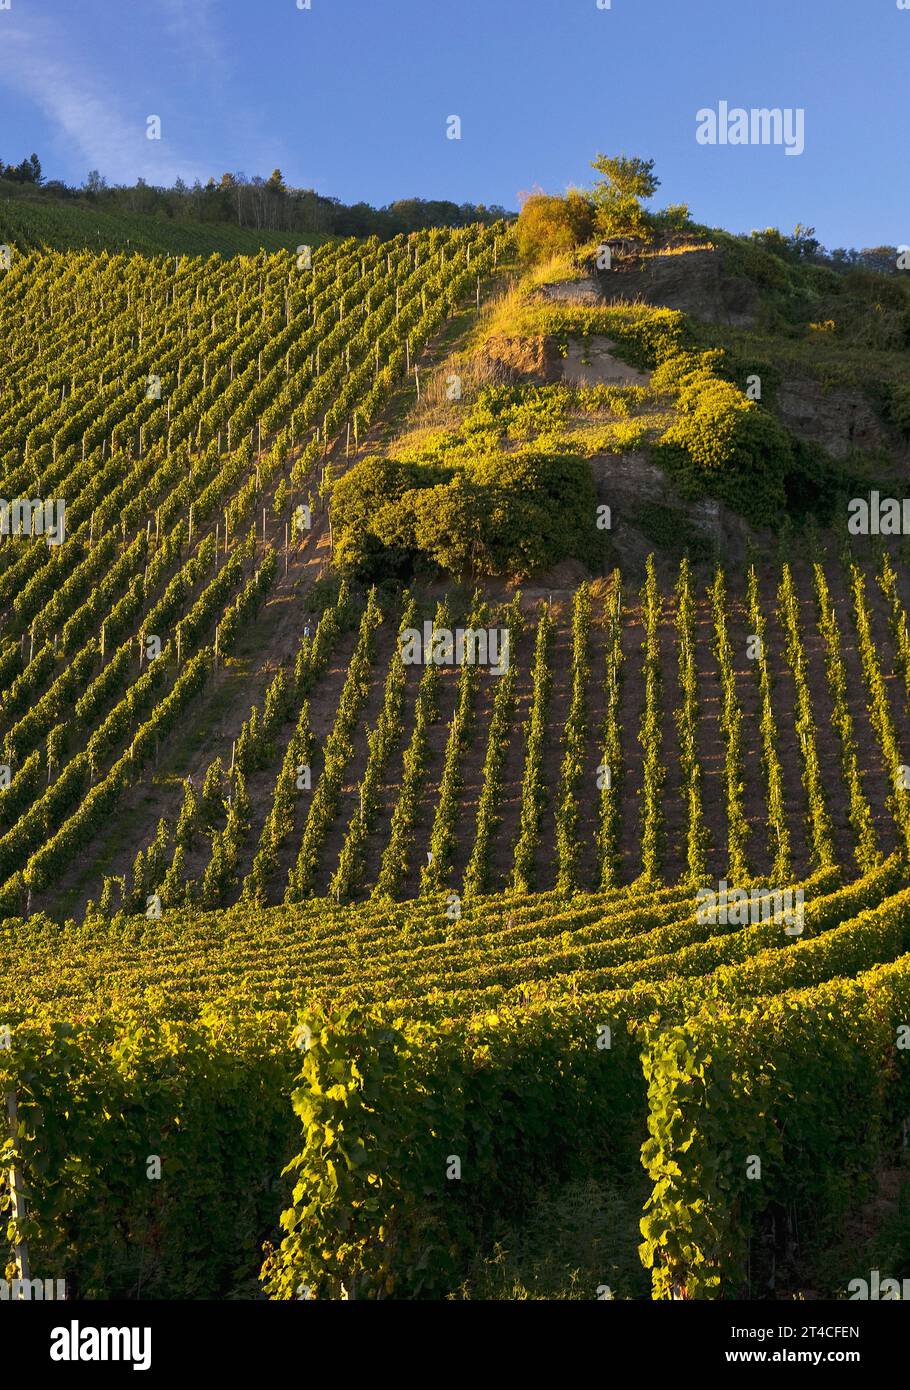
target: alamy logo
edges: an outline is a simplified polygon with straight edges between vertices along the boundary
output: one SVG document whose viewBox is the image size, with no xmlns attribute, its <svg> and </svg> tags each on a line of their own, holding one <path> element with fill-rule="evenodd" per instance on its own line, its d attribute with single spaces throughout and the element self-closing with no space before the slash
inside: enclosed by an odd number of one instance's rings
<svg viewBox="0 0 910 1390">
<path fill-rule="evenodd" d="M 702 887 L 696 894 L 698 925 L 752 925 L 767 921 L 785 924 L 785 934 L 795 936 L 802 934 L 804 927 L 804 889 L 773 890 L 761 887 L 750 890 L 731 888 L 724 879 L 718 884 L 718 891 Z"/>
<path fill-rule="evenodd" d="M 910 535 L 910 499 L 882 498 L 878 491 L 873 490 L 868 498 L 854 498 L 849 501 L 847 529 L 851 535 Z"/>
<path fill-rule="evenodd" d="M 0 498 L 0 536 L 12 535 L 21 539 L 44 535 L 49 546 L 60 545 L 65 538 L 65 499 L 23 499 L 8 501 Z"/>
<path fill-rule="evenodd" d="M 50 1359 L 59 1362 L 81 1361 L 85 1362 L 132 1361 L 134 1370 L 148 1370 L 151 1364 L 151 1327 L 80 1327 L 78 1320 L 72 1320 L 68 1327 L 58 1326 L 51 1330 Z"/>
<path fill-rule="evenodd" d="M 62 1279 L 17 1279 L 12 1280 L 0 1279 L 0 1301 L 64 1301 L 66 1297 L 66 1281 Z"/>
<path fill-rule="evenodd" d="M 768 145 L 783 146 L 787 156 L 799 156 L 805 151 L 805 110 L 801 108 L 730 108 L 728 101 L 720 101 L 717 109 L 703 108 L 696 113 L 696 141 L 703 145 Z"/>
<path fill-rule="evenodd" d="M 910 1279 L 881 1278 L 879 1270 L 871 1270 L 869 1281 L 861 1278 L 853 1280 L 847 1285 L 850 1301 L 910 1301 Z"/>
<path fill-rule="evenodd" d="M 509 670 L 509 629 L 460 629 L 435 628 L 428 620 L 421 631 L 415 628 L 405 629 L 401 634 L 401 653 L 403 664 L 446 665 L 488 665 L 494 674 L 500 675 Z"/>
</svg>

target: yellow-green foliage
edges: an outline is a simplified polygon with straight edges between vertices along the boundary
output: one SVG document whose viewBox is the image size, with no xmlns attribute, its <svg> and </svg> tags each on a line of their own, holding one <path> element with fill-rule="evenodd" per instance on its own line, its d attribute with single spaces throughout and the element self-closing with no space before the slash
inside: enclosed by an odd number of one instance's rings
<svg viewBox="0 0 910 1390">
<path fill-rule="evenodd" d="M 594 225 L 593 209 L 590 200 L 577 190 L 571 190 L 563 197 L 535 193 L 528 197 L 523 204 L 516 228 L 517 243 L 521 258 L 528 263 L 538 263 L 556 254 L 571 252 L 591 237 Z"/>
<path fill-rule="evenodd" d="M 264 911 L 245 905 L 220 913 L 176 912 L 156 921 L 94 918 L 84 934 L 33 917 L 0 930 L 0 961 L 10 1000 L 12 1047 L 0 1051 L 0 1089 L 17 1093 L 22 1130 L 8 1150 L 28 1177 L 31 1210 L 23 1234 L 51 1277 L 65 1273 L 81 1294 L 112 1298 L 144 1290 L 214 1297 L 251 1262 L 284 1207 L 282 1248 L 266 1257 L 265 1279 L 270 1296 L 403 1296 L 449 1290 L 488 1223 L 561 1178 L 606 1169 L 620 1178 L 636 1166 L 646 1123 L 653 1139 L 644 1154 L 654 1187 L 642 1251 L 660 1297 L 676 1288 L 695 1296 L 736 1290 L 743 1245 L 766 1204 L 792 1193 L 795 1172 L 811 1197 L 845 1201 L 892 1115 L 907 1114 L 906 1069 L 886 1026 L 909 1002 L 905 953 L 910 947 L 910 895 L 896 858 L 841 889 L 831 869 L 806 882 L 805 936 L 794 942 L 771 920 L 733 931 L 697 921 L 691 886 L 636 895 L 628 889 L 564 899 L 548 895 L 502 897 L 477 898 L 453 924 L 441 897 L 340 908 L 323 901 Z M 762 1154 L 782 1113 L 786 1164 L 767 1167 L 765 1183 L 745 1184 L 738 1143 Z M 165 1170 L 184 1174 L 180 1183 L 150 1183 L 136 1167 L 136 1135 L 152 1135 Z M 669 1058 L 679 1027 L 696 1063 L 685 1086 Z M 711 1106 L 697 1106 L 701 1069 L 720 1084 Z M 452 1155 L 463 1161 L 457 1201 L 446 1173 Z M 717 1031 L 710 1018 L 722 998 L 730 1024 Z M 296 1149 L 286 1188 L 276 1184 L 279 1168 Z M 737 1080 L 729 1094 L 722 1083 L 732 1052 Z M 835 1040 L 844 1004 L 850 1012 L 850 1030 Z M 687 1125 L 673 1125 L 674 1107 L 684 1107 Z"/>
<path fill-rule="evenodd" d="M 479 454 L 469 464 L 452 467 L 369 458 L 359 461 L 335 486 L 331 513 L 337 537 L 336 562 L 362 576 L 407 575 L 419 562 L 435 564 L 453 575 L 506 574 L 522 577 L 553 566 L 569 556 L 593 560 L 599 534 L 596 530 L 596 496 L 589 468 L 581 455 L 530 448 Z"/>
<path fill-rule="evenodd" d="M 663 435 L 660 454 L 685 481 L 716 494 L 757 523 L 769 523 L 780 519 L 786 507 L 785 478 L 793 463 L 793 449 L 788 435 L 776 418 L 746 397 L 740 389 L 717 374 L 718 353 L 709 352 L 697 357 L 686 353 L 665 362 L 655 374 L 651 385 L 671 391 L 679 416 Z"/>
<path fill-rule="evenodd" d="M 579 448 L 566 438 L 565 426 L 573 394 L 562 388 L 521 389 L 501 387 L 482 390 L 457 429 L 422 433 L 386 459 L 372 457 L 359 461 L 334 486 L 332 504 L 336 562 L 362 575 L 407 574 L 417 564 L 430 562 L 453 574 L 509 574 L 521 577 L 549 568 L 568 556 L 596 562 L 601 535 L 596 528 L 596 497 L 590 471 Z"/>
</svg>

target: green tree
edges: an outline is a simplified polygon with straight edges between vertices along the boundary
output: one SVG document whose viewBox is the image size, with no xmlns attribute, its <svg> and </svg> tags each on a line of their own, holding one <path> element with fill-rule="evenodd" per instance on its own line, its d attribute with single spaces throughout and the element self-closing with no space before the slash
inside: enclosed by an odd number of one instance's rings
<svg viewBox="0 0 910 1390">
<path fill-rule="evenodd" d="M 592 192 L 596 213 L 597 231 L 604 236 L 635 236 L 648 240 L 652 233 L 652 224 L 642 205 L 642 200 L 652 197 L 660 185 L 660 180 L 654 175 L 654 161 L 620 155 L 612 158 L 599 153 L 591 166 L 604 177 L 594 185 Z"/>
</svg>

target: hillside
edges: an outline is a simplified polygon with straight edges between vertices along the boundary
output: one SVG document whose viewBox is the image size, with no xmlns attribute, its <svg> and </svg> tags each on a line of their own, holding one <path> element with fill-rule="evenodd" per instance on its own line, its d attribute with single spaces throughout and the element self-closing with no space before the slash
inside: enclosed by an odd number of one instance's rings
<svg viewBox="0 0 910 1390">
<path fill-rule="evenodd" d="M 172 188 L 150 186 L 141 179 L 133 186 L 110 186 L 98 175 L 80 188 L 43 180 L 35 155 L 38 183 L 28 160 L 18 167 L 0 165 L 0 245 L 116 253 L 211 255 L 255 254 L 259 251 L 295 250 L 302 245 L 317 246 L 351 237 L 388 239 L 418 231 L 507 221 L 515 216 L 502 208 L 411 198 L 399 199 L 379 209 L 363 202 L 348 206 L 336 198 L 286 186 L 278 169 L 269 180 L 225 173 L 220 180 L 188 187 L 179 180 Z"/>
<path fill-rule="evenodd" d="M 107 212 L 48 199 L 0 198 L 0 242 L 22 248 L 73 250 L 127 254 L 209 256 L 255 255 L 261 247 L 267 251 L 294 250 L 303 242 L 315 247 L 330 239 L 324 233 L 275 232 L 225 224 L 169 220 L 164 217 L 138 213 L 133 215 Z"/>
<path fill-rule="evenodd" d="M 10 1227 L 10 1270 L 23 1243 L 82 1296 L 103 1297 L 837 1297 L 881 1249 L 905 1251 L 904 1125 L 910 1081 L 901 1031 L 910 999 L 910 773 L 910 576 L 904 539 L 849 532 L 849 499 L 906 490 L 910 293 L 900 275 L 810 265 L 706 228 L 622 248 L 605 271 L 592 244 L 523 262 L 504 223 L 324 245 L 302 264 L 293 249 L 158 244 L 158 230 L 95 225 L 108 254 L 98 254 L 76 220 L 8 226 L 0 286 L 5 318 L 0 425 L 4 499 L 33 499 L 0 541 L 0 746 L 8 773 L 0 798 L 0 1014 L 15 1041 L 0 1052 L 0 1078 L 21 1119 L 2 1171 L 25 1175 L 28 1203 Z M 487 658 L 458 661 L 456 638 L 482 633 Z"/>
</svg>

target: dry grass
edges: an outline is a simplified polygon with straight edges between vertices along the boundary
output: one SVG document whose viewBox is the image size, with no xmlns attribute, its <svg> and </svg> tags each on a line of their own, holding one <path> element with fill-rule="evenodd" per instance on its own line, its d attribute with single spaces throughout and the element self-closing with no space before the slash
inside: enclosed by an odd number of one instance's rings
<svg viewBox="0 0 910 1390">
<path fill-rule="evenodd" d="M 668 244 L 656 249 L 644 251 L 641 255 L 642 260 L 654 259 L 671 256 L 679 256 L 695 252 L 714 251 L 718 249 L 716 245 L 709 241 L 703 241 L 683 244 Z"/>
<path fill-rule="evenodd" d="M 504 378 L 502 369 L 497 370 L 496 362 L 474 351 L 453 352 L 428 375 L 422 378 L 420 400 L 413 404 L 398 436 L 409 443 L 426 432 L 457 428 L 461 421 L 466 403 L 470 403 L 484 387 L 501 383 Z M 452 378 L 457 376 L 460 380 L 461 400 L 452 399 L 450 393 Z"/>
<path fill-rule="evenodd" d="M 560 281 L 575 281 L 585 277 L 585 273 L 570 253 L 562 253 L 551 257 L 524 272 L 519 281 L 513 281 L 504 293 L 488 302 L 475 325 L 469 339 L 469 348 L 475 350 L 493 336 L 518 336 L 533 331 L 535 308 L 531 301 L 534 294 L 541 286 Z"/>
</svg>

